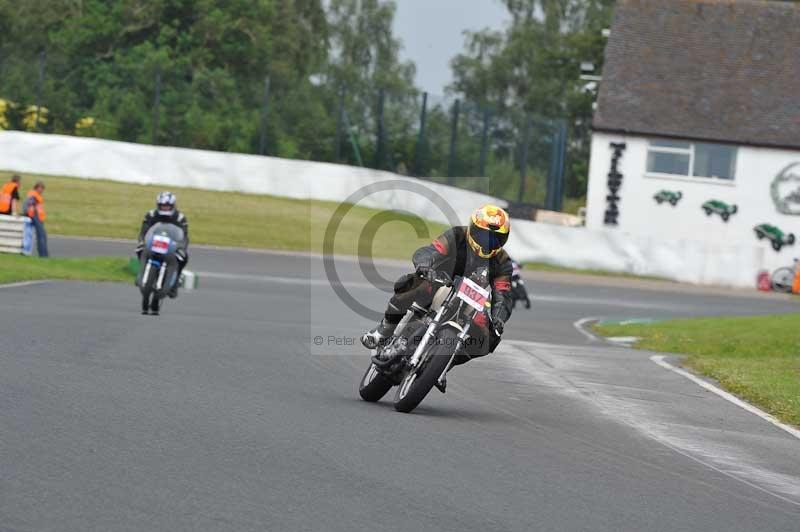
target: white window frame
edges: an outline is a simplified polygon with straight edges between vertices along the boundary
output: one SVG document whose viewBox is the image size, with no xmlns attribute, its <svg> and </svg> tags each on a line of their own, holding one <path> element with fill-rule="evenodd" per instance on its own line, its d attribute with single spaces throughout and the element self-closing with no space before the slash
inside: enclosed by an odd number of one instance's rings
<svg viewBox="0 0 800 532">
<path fill-rule="evenodd" d="M 651 151 L 657 153 L 669 153 L 681 155 L 689 155 L 689 175 L 654 172 L 647 170 L 647 159 L 650 157 L 645 157 L 645 171 L 644 175 L 651 178 L 666 179 L 691 182 L 698 182 L 728 186 L 735 186 L 736 182 L 736 166 L 734 163 L 734 174 L 732 179 L 704 176 L 694 176 L 694 169 L 695 149 L 696 143 L 691 141 L 675 139 L 674 142 L 684 142 L 689 144 L 689 148 L 678 148 L 652 145 L 653 140 L 657 142 L 661 139 L 647 139 L 647 152 L 648 156 Z M 739 146 L 735 146 L 735 157 L 738 157 Z M 671 139 L 662 139 L 665 141 L 671 141 Z"/>
</svg>

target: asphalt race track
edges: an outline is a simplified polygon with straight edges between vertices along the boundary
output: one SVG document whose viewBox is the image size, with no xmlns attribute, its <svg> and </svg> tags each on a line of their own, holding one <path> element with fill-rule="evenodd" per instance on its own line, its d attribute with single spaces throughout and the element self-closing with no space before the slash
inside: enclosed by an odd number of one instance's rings
<svg viewBox="0 0 800 532">
<path fill-rule="evenodd" d="M 0 288 L 0 532 L 14 531 L 357 530 L 488 531 L 798 531 L 800 527 L 800 440 L 652 362 L 648 353 L 609 345 L 583 335 L 572 323 L 586 317 L 619 318 L 793 312 L 799 307 L 790 301 L 530 281 L 534 309 L 515 311 L 500 349 L 493 355 L 452 371 L 446 396 L 434 391 L 412 415 L 394 413 L 389 396 L 376 406 L 359 400 L 356 386 L 367 365 L 367 352 L 351 343 L 372 321 L 353 312 L 331 288 L 318 257 L 193 248 L 190 268 L 200 272 L 201 288 L 167 303 L 160 317 L 140 316 L 137 289 L 123 284 L 52 282 Z M 356 262 L 336 261 L 343 289 L 372 309 L 380 309 L 387 295 L 366 282 Z M 53 238 L 52 254 L 128 254 L 132 244 Z M 382 263 L 377 268 L 388 280 L 404 272 L 396 263 Z"/>
</svg>

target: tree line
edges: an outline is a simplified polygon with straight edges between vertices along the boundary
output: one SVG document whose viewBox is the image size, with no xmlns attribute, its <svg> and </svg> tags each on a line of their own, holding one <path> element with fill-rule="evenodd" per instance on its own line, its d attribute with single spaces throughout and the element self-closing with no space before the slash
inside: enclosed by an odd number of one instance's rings
<svg viewBox="0 0 800 532">
<path fill-rule="evenodd" d="M 0 128 L 89 135 L 128 141 L 250 153 L 262 150 L 275 156 L 375 166 L 429 176 L 456 175 L 478 177 L 479 171 L 492 176 L 486 192 L 512 196 L 528 117 L 534 117 L 536 126 L 525 151 L 533 162 L 550 158 L 552 126 L 561 120 L 566 126 L 566 193 L 576 197 L 585 193 L 589 130 L 594 95 L 578 79 L 581 61 L 592 61 L 600 68 L 605 41 L 600 32 L 609 25 L 613 0 L 502 0 L 511 18 L 507 28 L 465 34 L 465 49 L 451 61 L 454 79 L 444 98 L 428 97 L 424 135 L 419 135 L 423 95 L 414 85 L 415 65 L 400 58 L 401 42 L 392 31 L 395 3 L 389 0 L 129 0 L 104 0 L 0 0 Z M 544 164 L 531 164 L 527 201 L 540 201 Z M 460 101 L 460 114 L 453 120 L 455 100 Z"/>
</svg>

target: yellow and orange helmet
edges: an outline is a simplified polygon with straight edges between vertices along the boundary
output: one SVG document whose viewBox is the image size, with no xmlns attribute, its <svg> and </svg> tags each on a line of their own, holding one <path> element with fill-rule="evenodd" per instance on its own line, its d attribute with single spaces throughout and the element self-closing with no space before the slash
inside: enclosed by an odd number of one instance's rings
<svg viewBox="0 0 800 532">
<path fill-rule="evenodd" d="M 507 241 L 510 231 L 510 222 L 508 214 L 501 208 L 491 204 L 487 204 L 473 212 L 467 232 L 467 241 L 474 253 L 483 258 L 491 258 L 498 254 Z"/>
</svg>

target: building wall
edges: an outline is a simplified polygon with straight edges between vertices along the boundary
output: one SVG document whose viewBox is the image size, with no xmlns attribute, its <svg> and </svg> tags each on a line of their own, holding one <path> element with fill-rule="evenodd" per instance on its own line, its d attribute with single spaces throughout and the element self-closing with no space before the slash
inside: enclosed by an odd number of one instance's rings
<svg viewBox="0 0 800 532">
<path fill-rule="evenodd" d="M 800 215 L 787 215 L 779 212 L 772 198 L 771 187 L 777 176 L 792 163 L 799 163 L 783 175 L 796 176 L 796 181 L 790 180 L 782 183 L 779 188 L 781 196 L 800 188 L 800 151 L 794 151 L 747 147 L 738 147 L 735 180 L 731 182 L 685 177 L 670 178 L 649 176 L 646 172 L 648 139 L 642 137 L 594 133 L 592 144 L 587 209 L 587 227 L 594 229 L 606 229 L 658 239 L 700 241 L 709 246 L 731 245 L 739 247 L 751 246 L 763 250 L 763 267 L 771 270 L 780 266 L 791 265 L 793 257 L 800 256 Z M 604 224 L 604 214 L 608 207 L 608 177 L 614 152 L 612 143 L 624 142 L 626 147 L 617 161 L 617 169 L 622 175 L 622 183 L 618 193 L 618 226 Z M 764 223 L 775 225 L 785 232 L 793 232 L 798 240 L 794 245 L 785 245 L 779 253 L 773 250 L 767 238 L 760 241 L 755 237 L 754 227 Z M 738 206 L 738 211 L 725 223 L 717 213 L 708 217 L 700 206 L 711 198 Z M 657 204 L 653 196 L 662 190 L 680 191 L 683 197 L 675 207 L 667 203 Z"/>
</svg>

